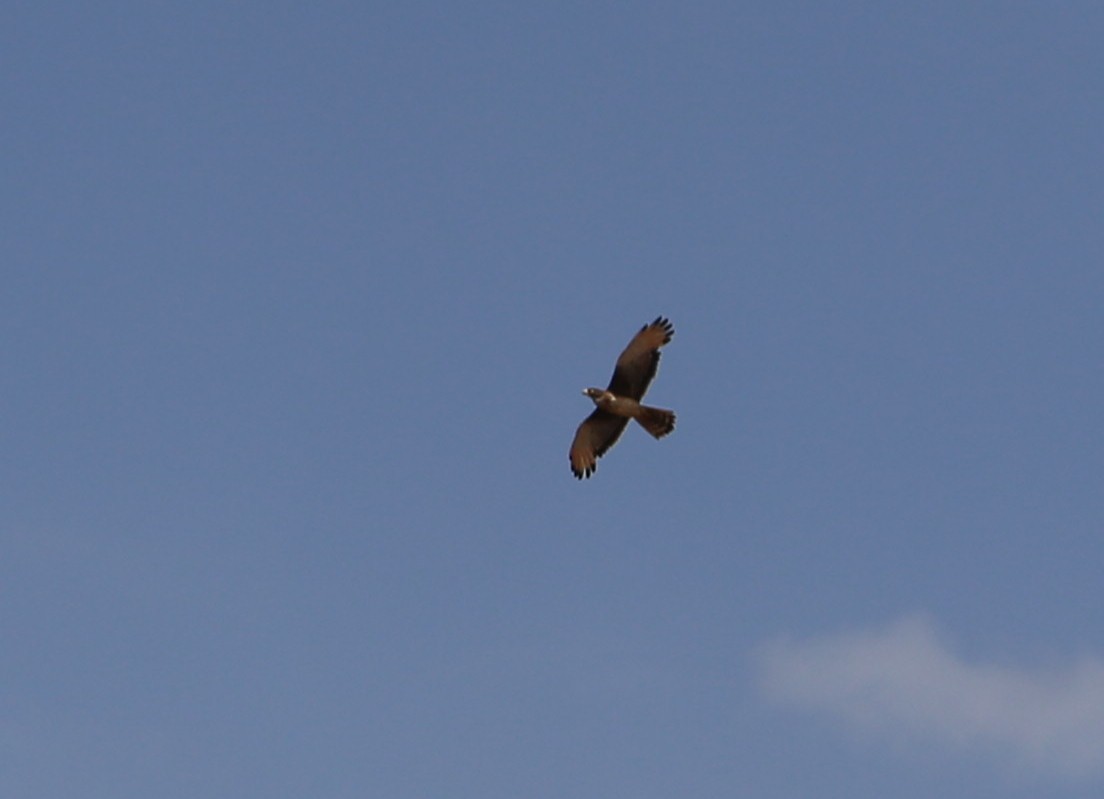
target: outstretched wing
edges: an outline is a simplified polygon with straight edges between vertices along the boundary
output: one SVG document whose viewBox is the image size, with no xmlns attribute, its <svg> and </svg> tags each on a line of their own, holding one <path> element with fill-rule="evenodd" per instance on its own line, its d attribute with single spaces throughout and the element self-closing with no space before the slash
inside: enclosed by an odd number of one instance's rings
<svg viewBox="0 0 1104 799">
<path fill-rule="evenodd" d="M 670 341 L 674 331 L 671 322 L 663 317 L 658 317 L 653 322 L 642 327 L 618 358 L 608 389 L 615 394 L 640 401 L 656 373 L 660 357 L 659 349 Z"/>
<path fill-rule="evenodd" d="M 597 408 L 579 425 L 570 449 L 569 456 L 572 471 L 576 478 L 581 479 L 588 477 L 596 470 L 597 461 L 618 439 L 627 426 L 629 419 L 612 414 Z"/>
</svg>

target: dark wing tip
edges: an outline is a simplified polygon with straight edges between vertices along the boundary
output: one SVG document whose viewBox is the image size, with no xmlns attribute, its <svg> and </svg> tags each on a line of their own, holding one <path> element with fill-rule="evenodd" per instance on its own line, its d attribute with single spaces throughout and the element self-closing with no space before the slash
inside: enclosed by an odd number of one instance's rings
<svg viewBox="0 0 1104 799">
<path fill-rule="evenodd" d="M 658 326 L 663 330 L 665 335 L 664 344 L 669 343 L 673 335 L 674 331 L 673 325 L 669 319 L 659 315 L 651 324 L 653 326 Z"/>
<path fill-rule="evenodd" d="M 668 343 L 673 335 L 674 331 L 673 325 L 667 317 L 658 316 L 651 323 L 647 323 L 642 326 L 639 332 L 642 332 L 651 327 L 659 327 L 664 331 L 665 335 L 664 343 Z"/>
<path fill-rule="evenodd" d="M 581 481 L 585 478 L 589 478 L 593 474 L 596 469 L 596 464 L 589 466 L 585 466 L 581 469 L 576 467 L 569 454 L 569 459 L 571 470 L 575 478 Z"/>
</svg>

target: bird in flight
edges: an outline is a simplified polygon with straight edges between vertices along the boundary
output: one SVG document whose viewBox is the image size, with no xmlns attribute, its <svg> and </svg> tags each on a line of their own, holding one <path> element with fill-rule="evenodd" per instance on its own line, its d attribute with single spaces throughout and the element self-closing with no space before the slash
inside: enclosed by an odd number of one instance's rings
<svg viewBox="0 0 1104 799">
<path fill-rule="evenodd" d="M 589 478 L 596 470 L 598 459 L 619 439 L 630 419 L 634 419 L 650 434 L 658 440 L 674 430 L 675 414 L 671 411 L 639 404 L 657 371 L 660 355 L 659 348 L 670 342 L 674 331 L 672 324 L 665 317 L 657 317 L 652 323 L 644 325 L 635 335 L 617 360 L 614 372 L 607 389 L 587 388 L 582 393 L 590 398 L 597 407 L 578 427 L 569 454 L 571 469 L 577 479 Z"/>
</svg>

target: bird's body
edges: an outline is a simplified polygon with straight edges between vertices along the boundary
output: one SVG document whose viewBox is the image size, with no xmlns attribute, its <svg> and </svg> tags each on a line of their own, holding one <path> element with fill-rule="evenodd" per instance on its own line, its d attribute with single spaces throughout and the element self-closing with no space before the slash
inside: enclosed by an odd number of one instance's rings
<svg viewBox="0 0 1104 799">
<path fill-rule="evenodd" d="M 639 402 L 627 397 L 620 397 L 607 390 L 588 388 L 582 392 L 592 399 L 597 407 L 613 415 L 631 418 L 635 418 L 638 413 L 640 406 Z"/>
<path fill-rule="evenodd" d="M 591 398 L 599 409 L 614 416 L 634 419 L 652 435 L 658 439 L 674 430 L 675 416 L 672 411 L 646 406 L 631 398 L 616 395 L 609 391 L 595 388 L 587 388 L 583 393 Z"/>
<path fill-rule="evenodd" d="M 658 439 L 671 432 L 675 424 L 675 415 L 672 411 L 641 405 L 641 400 L 656 372 L 660 355 L 658 349 L 669 342 L 673 334 L 673 326 L 664 318 L 660 317 L 640 330 L 619 357 L 608 389 L 589 388 L 582 391 L 597 405 L 596 409 L 577 429 L 569 455 L 572 471 L 577 478 L 582 479 L 594 473 L 597 461 L 618 439 L 631 419 L 635 419 L 650 434 Z"/>
</svg>

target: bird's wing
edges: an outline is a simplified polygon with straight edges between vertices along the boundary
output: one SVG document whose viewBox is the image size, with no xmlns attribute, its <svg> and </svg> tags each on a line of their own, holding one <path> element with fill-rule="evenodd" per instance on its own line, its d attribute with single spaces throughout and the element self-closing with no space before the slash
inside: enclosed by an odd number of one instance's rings
<svg viewBox="0 0 1104 799">
<path fill-rule="evenodd" d="M 608 389 L 615 394 L 640 401 L 656 373 L 660 357 L 659 349 L 671 340 L 674 330 L 670 321 L 662 317 L 658 317 L 653 322 L 642 327 L 618 358 Z"/>
<path fill-rule="evenodd" d="M 573 474 L 579 479 L 590 476 L 596 469 L 597 461 L 618 439 L 628 424 L 629 419 L 612 414 L 597 408 L 579 425 L 569 452 L 569 458 Z"/>
</svg>

